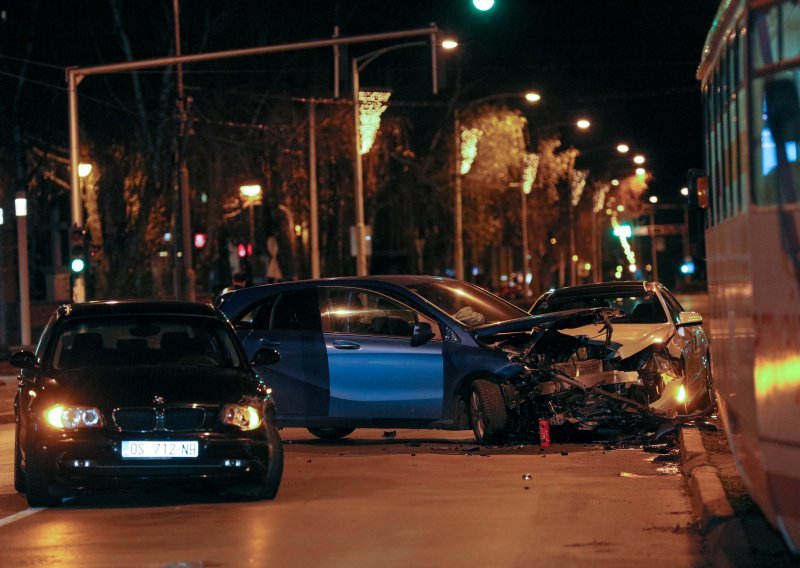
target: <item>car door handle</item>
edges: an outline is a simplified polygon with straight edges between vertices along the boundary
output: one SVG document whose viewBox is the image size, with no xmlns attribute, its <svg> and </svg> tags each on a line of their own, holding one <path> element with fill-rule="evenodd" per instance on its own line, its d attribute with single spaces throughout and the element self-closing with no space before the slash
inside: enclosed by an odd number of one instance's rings
<svg viewBox="0 0 800 568">
<path fill-rule="evenodd" d="M 264 338 L 260 338 L 262 339 L 259 339 L 259 344 L 264 347 L 272 348 L 276 348 L 280 346 L 280 342 Z"/>
<path fill-rule="evenodd" d="M 343 340 L 333 340 L 333 347 L 337 349 L 348 350 L 357 350 L 361 348 L 360 344 L 351 341 Z"/>
</svg>

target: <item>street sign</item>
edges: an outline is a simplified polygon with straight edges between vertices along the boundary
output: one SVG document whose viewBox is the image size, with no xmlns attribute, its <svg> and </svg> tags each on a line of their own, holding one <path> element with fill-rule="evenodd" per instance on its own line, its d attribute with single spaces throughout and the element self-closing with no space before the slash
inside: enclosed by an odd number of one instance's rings
<svg viewBox="0 0 800 568">
<path fill-rule="evenodd" d="M 655 225 L 642 225 L 634 227 L 633 232 L 633 236 L 647 236 L 652 234 L 656 236 L 679 235 L 684 232 L 684 225 L 680 224 L 660 224 Z M 651 226 L 653 230 L 650 230 Z"/>
</svg>

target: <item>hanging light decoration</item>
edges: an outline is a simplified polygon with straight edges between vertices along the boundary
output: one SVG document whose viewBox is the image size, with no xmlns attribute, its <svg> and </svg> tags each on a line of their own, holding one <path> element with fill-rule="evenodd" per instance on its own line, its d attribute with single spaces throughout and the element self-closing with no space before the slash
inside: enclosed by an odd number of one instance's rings
<svg viewBox="0 0 800 568">
<path fill-rule="evenodd" d="M 605 199 L 610 189 L 610 185 L 606 183 L 601 183 L 596 186 L 595 193 L 593 197 L 593 212 L 598 213 L 604 209 L 605 205 Z"/>
<path fill-rule="evenodd" d="M 612 214 L 611 219 L 611 225 L 619 239 L 630 266 L 635 266 L 636 262 L 635 254 L 632 249 L 625 233 L 617 230 L 620 226 L 620 224 L 616 214 Z"/>
<path fill-rule="evenodd" d="M 524 156 L 524 167 L 522 183 L 522 188 L 525 195 L 530 193 L 537 174 L 539 162 L 540 158 L 538 154 L 533 153 L 529 153 Z"/>
<path fill-rule="evenodd" d="M 381 91 L 359 91 L 359 110 L 361 142 L 360 152 L 361 156 L 367 154 L 373 145 L 380 125 L 380 117 L 387 107 L 387 103 L 391 95 L 391 92 Z"/>
<path fill-rule="evenodd" d="M 574 170 L 572 176 L 571 188 L 572 186 L 571 201 L 573 206 L 577 206 L 584 189 L 588 172 L 587 170 Z"/>
<path fill-rule="evenodd" d="M 461 132 L 461 164 L 460 171 L 461 175 L 466 175 L 470 170 L 473 162 L 477 155 L 478 142 L 483 133 L 480 129 L 474 128 L 469 129 L 463 129 Z"/>
</svg>

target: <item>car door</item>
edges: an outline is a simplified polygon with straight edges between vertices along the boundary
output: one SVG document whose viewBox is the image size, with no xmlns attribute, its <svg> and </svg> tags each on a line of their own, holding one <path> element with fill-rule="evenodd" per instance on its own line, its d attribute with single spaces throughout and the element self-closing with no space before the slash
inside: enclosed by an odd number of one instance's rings
<svg viewBox="0 0 800 568">
<path fill-rule="evenodd" d="M 278 362 L 256 367 L 258 372 L 272 389 L 279 421 L 284 417 L 300 420 L 306 417 L 324 417 L 328 415 L 329 381 L 326 352 L 321 330 L 318 296 L 316 288 L 289 290 L 263 299 L 235 324 L 248 358 L 252 358 L 256 351 L 263 348 L 272 349 L 281 354 Z"/>
<path fill-rule="evenodd" d="M 442 342 L 438 324 L 418 312 L 394 299 L 377 292 L 356 288 L 329 287 L 319 289 L 324 340 L 330 376 L 330 417 L 365 419 L 437 419 L 441 417 L 443 390 L 443 367 Z M 430 323 L 436 334 L 433 339 L 419 346 L 410 346 L 414 325 L 420 322 Z"/>
</svg>

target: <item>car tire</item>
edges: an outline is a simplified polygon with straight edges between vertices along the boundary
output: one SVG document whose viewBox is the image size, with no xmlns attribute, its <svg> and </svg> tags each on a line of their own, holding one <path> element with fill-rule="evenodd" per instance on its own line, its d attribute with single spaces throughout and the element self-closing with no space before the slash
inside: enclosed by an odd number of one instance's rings
<svg viewBox="0 0 800 568">
<path fill-rule="evenodd" d="M 50 490 L 51 481 L 46 471 L 44 460 L 29 447 L 26 456 L 25 478 L 27 503 L 31 507 L 56 507 L 61 504 L 62 498 L 52 494 Z"/>
<path fill-rule="evenodd" d="M 15 429 L 14 448 L 14 485 L 15 491 L 22 493 L 26 493 L 26 476 L 24 471 L 22 468 L 22 459 L 19 438 L 19 428 L 18 425 Z"/>
<path fill-rule="evenodd" d="M 284 464 L 283 448 L 281 439 L 276 428 L 270 421 L 266 423 L 269 454 L 269 460 L 267 472 L 262 481 L 259 488 L 258 499 L 267 500 L 275 499 L 281 483 Z"/>
<path fill-rule="evenodd" d="M 507 417 L 507 413 L 501 390 L 498 385 L 487 380 L 476 380 L 471 385 L 468 404 L 470 424 L 474 433 L 477 442 L 484 445 L 501 443 L 505 440 Z"/>
<path fill-rule="evenodd" d="M 345 437 L 354 432 L 355 428 L 318 427 L 311 427 L 307 430 L 315 436 L 324 440 L 336 440 Z"/>
</svg>

